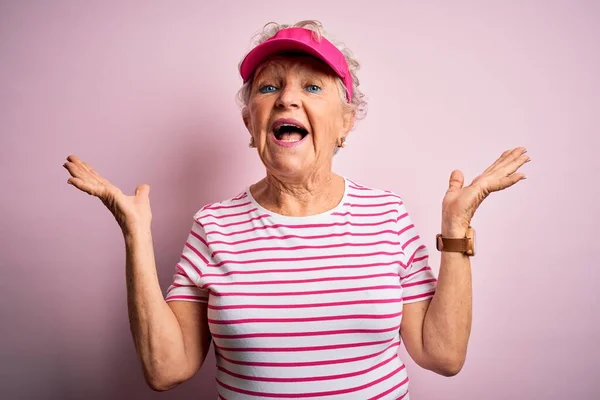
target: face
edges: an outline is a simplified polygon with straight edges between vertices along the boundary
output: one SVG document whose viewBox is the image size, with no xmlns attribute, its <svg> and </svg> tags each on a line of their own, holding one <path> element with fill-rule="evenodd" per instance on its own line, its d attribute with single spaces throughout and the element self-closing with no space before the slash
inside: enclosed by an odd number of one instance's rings
<svg viewBox="0 0 600 400">
<path fill-rule="evenodd" d="M 255 141 L 259 155 L 269 173 L 283 180 L 299 180 L 306 179 L 311 175 L 330 171 L 333 156 L 339 139 L 347 136 L 354 122 L 354 113 L 344 108 L 334 73 L 321 61 L 308 56 L 273 57 L 258 68 L 252 83 L 251 92 L 244 119 L 245 124 Z"/>
</svg>

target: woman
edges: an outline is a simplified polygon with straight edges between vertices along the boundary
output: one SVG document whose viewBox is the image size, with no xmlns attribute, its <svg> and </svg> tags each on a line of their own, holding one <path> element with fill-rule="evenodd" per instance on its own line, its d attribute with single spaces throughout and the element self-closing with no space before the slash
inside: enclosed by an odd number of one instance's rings
<svg viewBox="0 0 600 400">
<path fill-rule="evenodd" d="M 203 207 L 197 213 L 165 299 L 157 278 L 150 227 L 149 185 L 140 185 L 133 196 L 126 195 L 74 155 L 64 164 L 72 176 L 67 183 L 102 200 L 117 219 L 125 238 L 128 301 L 131 329 L 147 381 L 154 390 L 167 390 L 189 379 L 200 369 L 213 338 L 217 360 L 217 386 L 220 399 L 251 398 L 408 399 L 408 375 L 397 352 L 401 339 L 410 355 L 419 366 L 447 376 L 456 375 L 464 364 L 471 323 L 471 282 L 469 257 L 475 253 L 470 221 L 475 211 L 489 193 L 510 187 L 525 177 L 515 171 L 530 159 L 522 147 L 507 151 L 467 187 L 460 171 L 453 171 L 442 205 L 442 224 L 437 246 L 442 252 L 438 281 L 428 265 L 428 250 L 413 225 L 401 198 L 394 193 L 364 187 L 332 171 L 332 159 L 365 109 L 356 74 L 359 65 L 348 50 L 325 39 L 319 22 L 305 21 L 293 26 L 268 25 L 258 45 L 241 61 L 243 119 L 250 134 L 250 146 L 255 148 L 266 169 L 266 177 L 230 199 Z"/>
</svg>

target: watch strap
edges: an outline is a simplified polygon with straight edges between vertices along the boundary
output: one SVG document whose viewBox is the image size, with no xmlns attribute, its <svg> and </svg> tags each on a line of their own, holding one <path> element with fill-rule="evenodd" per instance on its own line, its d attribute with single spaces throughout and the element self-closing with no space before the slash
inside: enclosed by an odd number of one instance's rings
<svg viewBox="0 0 600 400">
<path fill-rule="evenodd" d="M 439 234 L 436 237 L 436 247 L 438 251 L 449 252 L 455 252 L 464 254 L 468 256 L 472 256 L 475 255 L 475 232 L 471 226 L 469 226 L 466 232 L 464 237 L 460 238 L 446 238 Z"/>
<path fill-rule="evenodd" d="M 438 251 L 452 252 L 467 253 L 469 245 L 467 238 L 444 238 L 440 233 L 436 237 L 436 246 Z"/>
</svg>

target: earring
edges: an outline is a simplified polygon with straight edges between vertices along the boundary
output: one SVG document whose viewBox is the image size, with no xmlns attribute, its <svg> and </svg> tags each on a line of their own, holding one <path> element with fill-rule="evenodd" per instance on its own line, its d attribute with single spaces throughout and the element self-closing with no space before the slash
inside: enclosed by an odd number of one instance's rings
<svg viewBox="0 0 600 400">
<path fill-rule="evenodd" d="M 251 148 L 255 148 L 256 146 L 255 140 L 253 136 L 252 135 L 249 143 L 249 147 Z"/>
<path fill-rule="evenodd" d="M 342 148 L 346 147 L 346 139 L 345 137 L 341 137 L 338 142 L 338 147 Z"/>
</svg>

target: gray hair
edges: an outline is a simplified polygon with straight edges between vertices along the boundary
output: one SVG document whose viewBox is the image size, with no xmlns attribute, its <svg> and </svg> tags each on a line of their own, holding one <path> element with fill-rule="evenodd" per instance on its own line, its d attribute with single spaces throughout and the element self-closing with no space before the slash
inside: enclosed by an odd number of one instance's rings
<svg viewBox="0 0 600 400">
<path fill-rule="evenodd" d="M 319 40 L 323 37 L 327 38 L 345 56 L 352 79 L 353 85 L 352 91 L 353 95 L 350 103 L 347 102 L 347 96 L 346 89 L 343 82 L 339 77 L 336 79 L 342 103 L 347 110 L 354 111 L 357 120 L 365 118 L 367 110 L 367 105 L 364 94 L 359 90 L 359 80 L 356 74 L 360 68 L 360 64 L 349 49 L 341 42 L 330 38 L 319 21 L 313 20 L 303 20 L 293 25 L 279 24 L 272 22 L 268 23 L 264 26 L 262 31 L 255 35 L 254 47 L 259 44 L 274 36 L 280 30 L 292 27 L 301 27 L 313 31 L 315 40 Z M 245 115 L 247 111 L 247 107 L 251 92 L 252 78 L 242 86 L 238 93 L 237 97 L 242 109 L 242 114 Z"/>
</svg>

